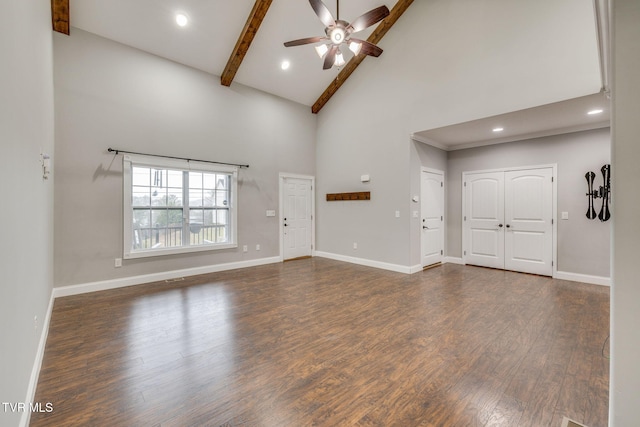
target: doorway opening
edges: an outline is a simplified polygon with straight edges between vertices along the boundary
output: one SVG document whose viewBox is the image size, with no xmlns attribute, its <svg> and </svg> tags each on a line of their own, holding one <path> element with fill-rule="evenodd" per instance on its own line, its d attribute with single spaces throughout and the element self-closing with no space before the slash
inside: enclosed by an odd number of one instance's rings
<svg viewBox="0 0 640 427">
<path fill-rule="evenodd" d="M 282 261 L 304 258 L 313 256 L 315 244 L 315 178 L 311 176 L 281 173 L 279 177 L 280 185 L 280 224 L 279 228 L 280 244 L 280 257 Z"/>
<path fill-rule="evenodd" d="M 444 172 L 437 170 L 423 167 L 421 171 L 421 216 L 420 227 L 421 239 L 421 266 L 425 268 L 442 263 L 444 256 Z"/>
<path fill-rule="evenodd" d="M 553 276 L 555 265 L 556 226 L 555 219 L 556 193 L 556 165 L 545 166 L 469 172 L 463 172 L 463 262 L 468 264 L 549 276 Z"/>
</svg>

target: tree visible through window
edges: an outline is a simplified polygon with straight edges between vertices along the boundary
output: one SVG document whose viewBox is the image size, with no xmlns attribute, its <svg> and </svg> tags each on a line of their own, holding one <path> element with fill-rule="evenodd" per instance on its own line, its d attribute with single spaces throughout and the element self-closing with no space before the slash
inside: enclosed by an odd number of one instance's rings
<svg viewBox="0 0 640 427">
<path fill-rule="evenodd" d="M 235 170 L 200 170 L 179 168 L 162 165 L 150 165 L 127 157 L 125 161 L 125 180 L 125 214 L 125 221 L 130 220 L 125 226 L 125 257 L 148 256 L 166 253 L 175 253 L 197 250 L 235 246 L 235 212 L 233 208 L 236 187 Z"/>
</svg>

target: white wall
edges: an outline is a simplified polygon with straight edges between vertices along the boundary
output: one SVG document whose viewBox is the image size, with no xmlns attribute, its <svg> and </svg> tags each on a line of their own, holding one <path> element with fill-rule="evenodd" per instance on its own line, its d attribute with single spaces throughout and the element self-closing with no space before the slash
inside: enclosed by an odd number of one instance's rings
<svg viewBox="0 0 640 427">
<path fill-rule="evenodd" d="M 53 187 L 55 176 L 43 181 L 39 158 L 41 150 L 53 155 L 53 128 L 54 124 L 50 3 L 46 2 L 8 0 L 3 3 L 3 24 L 0 28 L 0 76 L 0 149 L 0 184 L 2 199 L 0 222 L 3 231 L 0 241 L 0 270 L 2 274 L 0 292 L 0 402 L 18 403 L 30 399 L 32 390 L 28 390 L 33 367 L 38 355 L 38 349 L 52 289 Z M 5 412 L 3 406 L 0 410 L 0 426 L 16 426 L 25 414 Z M 38 326 L 34 328 L 34 316 L 38 316 Z"/>
<path fill-rule="evenodd" d="M 614 208 L 613 213 L 613 239 L 612 264 L 613 278 L 611 304 L 611 350 L 610 425 L 614 427 L 634 426 L 639 424 L 640 416 L 639 394 L 640 388 L 640 309 L 640 194 L 638 187 L 640 183 L 638 163 L 640 159 L 640 50 L 637 45 L 640 40 L 640 3 L 636 0 L 613 0 L 613 72 L 612 87 L 613 91 L 612 128 L 612 183 Z"/>
<path fill-rule="evenodd" d="M 606 128 L 596 130 L 580 132 L 449 152 L 447 180 L 448 184 L 447 201 L 449 212 L 447 219 L 448 256 L 462 257 L 462 173 L 468 171 L 550 164 L 558 164 L 557 188 L 558 198 L 557 212 L 558 271 L 606 278 L 610 278 L 610 235 L 611 221 L 603 222 L 586 218 L 587 204 L 587 183 L 585 177 L 587 171 L 596 172 L 596 185 L 603 185 L 603 180 L 600 169 L 605 164 L 610 164 L 610 130 Z M 560 212 L 568 212 L 569 220 L 561 220 Z M 595 211 L 599 212 L 601 199 L 597 199 Z M 612 211 L 617 209 L 614 202 Z"/>
<path fill-rule="evenodd" d="M 426 0 L 414 3 L 379 44 L 385 51 L 379 59 L 368 58 L 319 113 L 317 149 L 318 247 L 321 251 L 407 266 L 415 264 L 415 244 L 409 245 L 416 220 L 410 217 L 413 168 L 416 164 L 409 134 L 415 132 L 599 92 L 601 86 L 592 3 L 582 0 L 515 2 L 507 0 Z M 324 202 L 324 194 L 330 192 L 355 191 L 366 188 L 371 191 L 371 202 Z M 366 186 L 359 183 L 361 173 L 371 174 L 371 182 Z M 352 242 L 359 242 L 358 251 L 352 249 Z M 396 209 L 401 212 L 400 219 L 394 217 Z"/>
<path fill-rule="evenodd" d="M 221 86 L 219 78 L 73 28 L 71 37 L 55 34 L 54 43 L 56 130 L 55 244 L 55 286 L 75 285 L 168 271 L 200 267 L 279 256 L 279 217 L 265 217 L 265 210 L 278 210 L 278 172 L 314 175 L 316 117 L 304 106 L 236 84 L 229 88 Z M 247 164 L 251 167 L 239 171 L 238 239 L 240 248 L 124 261 L 122 268 L 114 268 L 114 258 L 122 258 L 122 159 L 106 152 L 108 147 L 139 152 Z M 242 253 L 242 245 L 249 246 L 249 252 Z M 261 251 L 255 251 L 256 243 L 261 245 Z"/>
</svg>

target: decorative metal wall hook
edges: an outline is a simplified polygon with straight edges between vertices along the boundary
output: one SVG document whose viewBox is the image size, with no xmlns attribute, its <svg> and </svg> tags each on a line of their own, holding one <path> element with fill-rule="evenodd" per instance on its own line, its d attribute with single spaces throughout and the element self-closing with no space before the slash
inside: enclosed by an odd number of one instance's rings
<svg viewBox="0 0 640 427">
<path fill-rule="evenodd" d="M 603 181 L 604 185 L 601 189 L 601 196 L 603 200 L 602 207 L 598 216 L 599 219 L 604 222 L 610 219 L 611 215 L 609 206 L 610 200 L 610 165 L 608 164 L 602 166 L 601 170 L 603 177 Z"/>
<path fill-rule="evenodd" d="M 588 198 L 588 209 L 585 216 L 589 219 L 595 219 L 597 215 L 594 206 L 594 199 L 599 197 L 598 190 L 594 190 L 593 187 L 594 180 L 596 175 L 593 171 L 588 171 L 585 175 L 587 182 L 588 187 L 588 191 L 586 194 Z"/>
<path fill-rule="evenodd" d="M 588 209 L 585 216 L 589 219 L 599 218 L 603 223 L 611 218 L 610 207 L 610 195 L 611 191 L 610 178 L 610 172 L 611 166 L 608 164 L 602 166 L 601 171 L 603 178 L 603 186 L 599 186 L 598 188 L 594 188 L 594 180 L 596 176 L 595 172 L 590 171 L 585 174 L 585 177 L 587 181 L 588 191 L 586 195 L 588 198 Z M 596 216 L 595 205 L 595 199 L 597 199 L 602 197 L 602 205 L 599 213 Z"/>
</svg>

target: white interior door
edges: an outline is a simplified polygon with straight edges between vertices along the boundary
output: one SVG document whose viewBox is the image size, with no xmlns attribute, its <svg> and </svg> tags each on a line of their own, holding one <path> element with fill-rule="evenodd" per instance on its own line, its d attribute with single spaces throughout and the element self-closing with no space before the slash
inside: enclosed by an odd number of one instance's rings
<svg viewBox="0 0 640 427">
<path fill-rule="evenodd" d="M 504 172 L 489 172 L 485 173 L 465 174 L 465 222 L 466 247 L 465 262 L 469 264 L 504 269 Z"/>
<path fill-rule="evenodd" d="M 423 267 L 442 262 L 443 257 L 444 241 L 443 216 L 444 216 L 444 196 L 443 173 L 439 172 L 423 171 L 421 181 L 421 209 L 422 213 L 421 228 L 421 240 L 422 262 Z"/>
<path fill-rule="evenodd" d="M 553 208 L 552 203 L 553 197 L 552 168 L 517 171 L 505 171 L 505 269 L 551 276 L 553 272 L 552 268 L 553 238 L 552 226 Z"/>
<path fill-rule="evenodd" d="M 465 262 L 469 264 L 551 276 L 553 275 L 553 167 L 538 168 L 489 172 L 465 173 L 465 215 L 464 219 L 465 247 Z"/>
<path fill-rule="evenodd" d="M 312 182 L 311 179 L 294 178 L 283 178 L 283 185 L 283 256 L 284 260 L 308 256 L 312 255 L 312 235 L 311 186 Z"/>
</svg>

